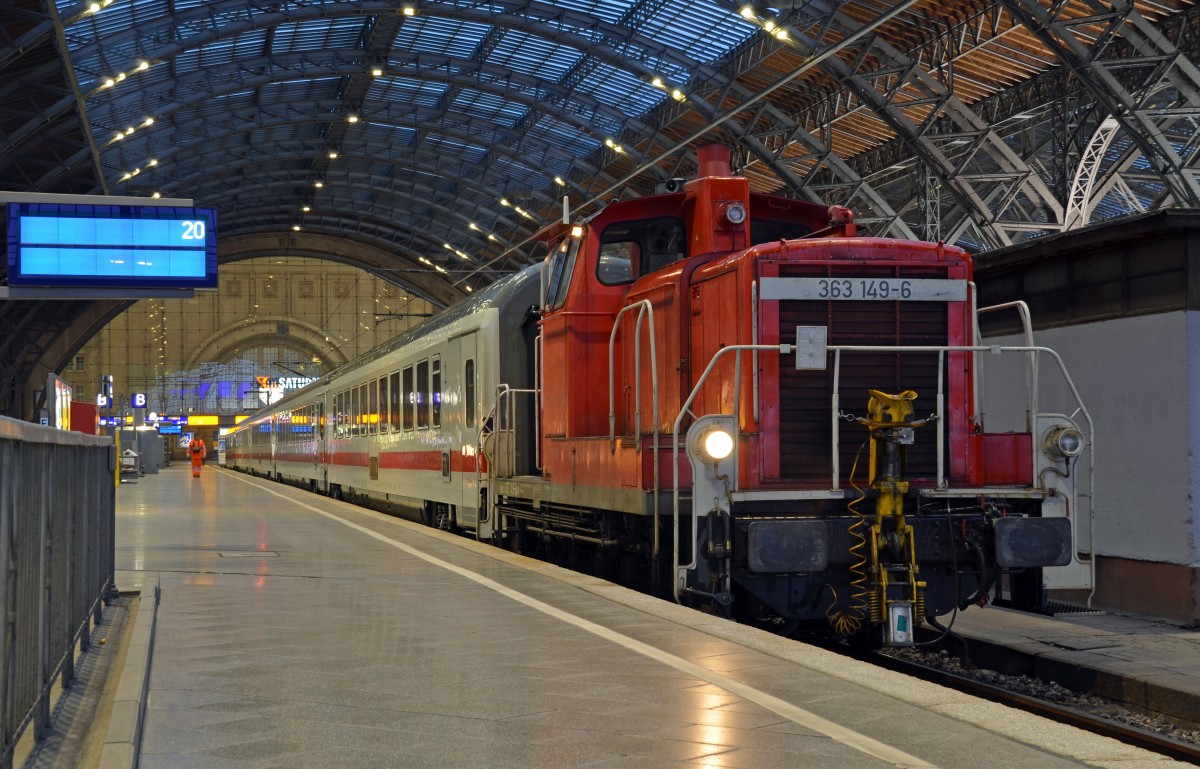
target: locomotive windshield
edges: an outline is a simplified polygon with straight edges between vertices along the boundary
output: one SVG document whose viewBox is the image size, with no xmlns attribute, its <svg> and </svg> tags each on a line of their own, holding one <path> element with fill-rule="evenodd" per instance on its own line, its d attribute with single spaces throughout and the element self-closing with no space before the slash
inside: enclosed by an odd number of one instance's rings
<svg viewBox="0 0 1200 769">
<path fill-rule="evenodd" d="M 683 219 L 676 217 L 660 217 L 649 219 L 614 223 L 605 228 L 601 237 L 600 253 L 597 265 L 597 278 L 605 285 L 624 283 L 658 270 L 686 256 L 686 241 Z"/>
</svg>

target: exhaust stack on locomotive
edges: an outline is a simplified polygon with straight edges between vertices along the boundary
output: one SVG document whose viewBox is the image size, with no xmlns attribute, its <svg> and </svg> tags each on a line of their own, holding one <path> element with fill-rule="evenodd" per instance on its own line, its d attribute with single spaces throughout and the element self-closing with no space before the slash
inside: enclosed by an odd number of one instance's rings
<svg viewBox="0 0 1200 769">
<path fill-rule="evenodd" d="M 1034 345 L 1025 307 L 976 309 L 971 260 L 961 249 L 942 244 L 859 237 L 851 211 L 753 192 L 730 168 L 727 147 L 700 148 L 698 178 L 664 185 L 662 194 L 614 203 L 585 221 L 548 228 L 545 264 L 511 276 L 246 421 L 231 439 L 230 464 L 344 496 L 672 597 L 678 601 L 788 633 L 818 633 L 894 645 L 911 644 L 915 625 L 996 597 L 1029 610 L 1045 607 L 1048 586 L 1088 586 L 1089 566 L 1077 559 L 1078 521 L 1091 513 L 1076 503 L 1076 466 L 1091 441 L 1088 413 L 1077 402 L 1069 416 L 1042 410 L 1045 372 L 1075 392 L 1056 354 Z M 981 346 L 976 315 L 1001 309 L 1021 312 L 1027 335 L 1021 346 Z M 990 432 L 983 419 L 985 370 L 1006 359 L 1008 381 L 988 393 L 1025 393 L 1022 403 L 999 403 L 1013 430 Z"/>
</svg>

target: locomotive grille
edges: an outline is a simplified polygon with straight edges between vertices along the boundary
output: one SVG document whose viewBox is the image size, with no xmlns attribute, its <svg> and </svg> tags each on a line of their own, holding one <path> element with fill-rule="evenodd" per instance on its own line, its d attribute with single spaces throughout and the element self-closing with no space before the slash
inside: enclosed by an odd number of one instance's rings
<svg viewBox="0 0 1200 769">
<path fill-rule="evenodd" d="M 948 332 L 947 302 L 885 301 L 780 301 L 778 339 L 785 340 L 795 335 L 795 326 L 826 326 L 829 345 L 946 345 Z M 781 366 L 779 397 L 781 441 L 780 471 L 782 480 L 828 482 L 832 476 L 831 396 L 833 385 L 833 354 L 825 371 L 798 370 L 787 365 Z M 913 414 L 919 419 L 936 412 L 937 354 L 842 353 L 840 380 L 841 412 L 865 417 L 870 388 L 896 394 L 908 388 L 918 392 Z M 885 278 L 912 278 L 945 278 L 944 267 L 920 268 L 857 264 L 853 265 L 781 265 L 780 277 Z M 869 457 L 866 428 L 843 420 L 840 424 L 840 459 L 842 484 L 846 483 L 858 454 L 854 480 L 861 485 L 867 480 Z M 936 424 L 916 430 L 916 443 L 908 447 L 906 474 L 909 479 L 936 478 Z"/>
</svg>

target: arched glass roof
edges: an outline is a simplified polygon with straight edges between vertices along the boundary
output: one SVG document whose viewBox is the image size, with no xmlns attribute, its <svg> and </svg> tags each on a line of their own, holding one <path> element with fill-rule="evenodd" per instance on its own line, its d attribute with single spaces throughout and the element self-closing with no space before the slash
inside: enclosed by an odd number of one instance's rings
<svg viewBox="0 0 1200 769">
<path fill-rule="evenodd" d="M 670 88 L 686 89 L 701 65 L 713 65 L 760 31 L 730 6 L 686 0 L 566 2 L 367 2 L 343 0 L 302 0 L 256 5 L 232 0 L 167 2 L 160 0 L 101 0 L 95 5 L 58 2 L 65 38 L 103 176 L 95 192 L 189 197 L 220 209 L 222 235 L 273 229 L 393 221 L 396 245 L 468 276 L 495 250 L 526 238 L 542 224 L 537 212 L 552 206 L 561 193 L 581 197 L 607 176 L 601 171 L 635 137 L 659 130 L 644 119 L 673 100 Z M 75 163 L 95 162 L 80 152 Z"/>
</svg>

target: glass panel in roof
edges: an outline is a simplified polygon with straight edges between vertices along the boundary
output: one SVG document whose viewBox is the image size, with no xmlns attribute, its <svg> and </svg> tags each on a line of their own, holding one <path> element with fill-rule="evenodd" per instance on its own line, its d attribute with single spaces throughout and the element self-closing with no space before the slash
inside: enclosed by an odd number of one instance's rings
<svg viewBox="0 0 1200 769">
<path fill-rule="evenodd" d="M 625 114 L 635 116 L 643 114 L 666 97 L 664 92 L 649 85 L 630 72 L 599 62 L 580 85 L 580 89 L 588 92 L 603 103 L 617 107 Z"/>
<path fill-rule="evenodd" d="M 463 58 L 470 58 L 476 51 L 480 43 L 493 28 L 487 25 L 465 22 L 432 16 L 418 16 L 407 19 L 399 31 L 394 43 L 394 48 L 407 51 L 436 53 Z"/>
<path fill-rule="evenodd" d="M 455 97 L 450 107 L 451 113 L 456 111 L 469 116 L 481 117 L 488 121 L 511 127 L 529 111 L 525 105 L 510 101 L 498 95 L 463 88 Z"/>
<path fill-rule="evenodd" d="M 628 13 L 629 9 L 633 3 L 628 0 L 602 0 L 598 2 L 594 0 L 556 0 L 555 5 L 564 9 L 584 13 L 595 16 L 607 22 L 616 23 Z"/>
<path fill-rule="evenodd" d="M 438 105 L 447 88 L 446 84 L 398 76 L 391 76 L 375 79 L 369 92 L 369 98 L 373 101 L 378 101 L 386 103 L 394 102 L 432 107 Z"/>
<path fill-rule="evenodd" d="M 718 6 L 691 2 L 687 0 L 672 0 L 659 12 L 642 24 L 640 30 L 642 34 L 667 44 L 693 58 L 703 62 L 711 62 L 723 56 L 749 37 L 758 32 L 758 28 L 735 13 Z"/>
<path fill-rule="evenodd" d="M 528 161 L 522 163 L 522 159 L 498 155 L 493 157 L 492 166 L 489 170 L 490 174 L 505 177 L 510 180 L 510 186 L 523 187 L 542 187 L 552 183 L 552 178 L 548 177 L 539 169 L 531 167 Z"/>
<path fill-rule="evenodd" d="M 595 150 L 602 144 L 602 140 L 582 131 L 578 127 L 561 121 L 550 115 L 544 115 L 526 132 L 532 137 L 563 149 L 570 153 L 583 156 L 589 154 Z"/>
<path fill-rule="evenodd" d="M 566 46 L 513 29 L 508 29 L 485 61 L 531 74 L 548 81 L 556 82 L 584 56 L 576 49 Z"/>
<path fill-rule="evenodd" d="M 364 31 L 365 21 L 363 17 L 343 17 L 327 19 L 313 19 L 295 23 L 281 24 L 277 26 L 272 46 L 272 53 L 314 50 L 352 49 L 356 47 Z"/>
<path fill-rule="evenodd" d="M 468 144 L 448 137 L 431 134 L 425 137 L 421 149 L 436 153 L 449 153 L 462 158 L 471 162 L 477 162 L 483 159 L 487 152 L 487 147 Z"/>
<path fill-rule="evenodd" d="M 265 105 L 278 104 L 295 104 L 303 100 L 308 101 L 324 99 L 335 100 L 341 82 L 340 78 L 333 77 L 308 80 L 298 80 L 287 82 L 275 82 L 264 84 L 259 90 L 258 102 Z"/>
<path fill-rule="evenodd" d="M 371 122 L 362 130 L 363 143 L 373 148 L 372 152 L 391 155 L 402 148 L 406 151 L 407 146 L 412 140 L 416 132 L 414 128 Z"/>
</svg>

